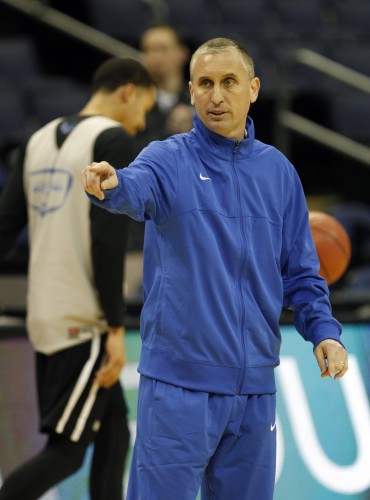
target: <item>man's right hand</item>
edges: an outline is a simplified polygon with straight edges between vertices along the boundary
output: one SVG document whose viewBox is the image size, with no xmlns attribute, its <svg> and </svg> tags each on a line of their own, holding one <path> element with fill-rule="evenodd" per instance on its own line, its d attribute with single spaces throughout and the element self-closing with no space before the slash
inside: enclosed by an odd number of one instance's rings
<svg viewBox="0 0 370 500">
<path fill-rule="evenodd" d="M 99 163 L 93 163 L 85 168 L 81 173 L 81 180 L 83 187 L 87 193 L 96 196 L 99 200 L 103 200 L 105 197 L 103 191 L 114 188 L 118 185 L 118 178 L 116 174 L 116 171 L 106 160 Z"/>
</svg>

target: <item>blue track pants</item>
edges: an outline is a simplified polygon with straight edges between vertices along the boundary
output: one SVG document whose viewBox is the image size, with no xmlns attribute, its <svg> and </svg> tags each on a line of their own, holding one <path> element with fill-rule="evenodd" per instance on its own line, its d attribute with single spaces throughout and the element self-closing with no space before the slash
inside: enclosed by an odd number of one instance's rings
<svg viewBox="0 0 370 500">
<path fill-rule="evenodd" d="M 201 488 L 202 499 L 213 500 L 272 500 L 275 478 L 276 446 L 276 428 L 275 424 L 276 406 L 275 394 L 227 396 L 185 389 L 141 376 L 139 390 L 137 434 L 132 460 L 127 500 L 195 500 Z"/>
</svg>

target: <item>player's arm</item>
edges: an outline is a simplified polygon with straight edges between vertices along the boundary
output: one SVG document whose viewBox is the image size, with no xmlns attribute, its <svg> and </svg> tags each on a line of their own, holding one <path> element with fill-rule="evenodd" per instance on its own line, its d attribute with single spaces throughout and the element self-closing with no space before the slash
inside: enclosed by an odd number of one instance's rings
<svg viewBox="0 0 370 500">
<path fill-rule="evenodd" d="M 118 380 L 120 373 L 126 362 L 126 355 L 124 337 L 125 330 L 124 326 L 125 306 L 123 294 L 124 270 L 124 262 L 129 230 L 129 218 L 121 215 L 113 214 L 99 207 L 92 204 L 90 213 L 92 244 L 92 254 L 95 284 L 101 305 L 108 323 L 108 336 L 105 348 L 106 356 L 104 366 L 96 373 L 96 381 L 103 387 L 108 387 Z M 127 138 L 125 134 L 119 129 L 109 129 L 100 136 L 95 145 L 94 152 L 94 158 L 98 160 L 105 156 L 112 164 L 126 165 L 132 160 L 134 155 L 131 138 Z"/>
<path fill-rule="evenodd" d="M 108 387 L 118 380 L 120 373 L 126 362 L 126 357 L 124 339 L 124 328 L 125 306 L 123 294 L 124 270 L 124 262 L 128 233 L 129 221 L 128 217 L 111 213 L 100 207 L 91 204 L 91 219 L 92 253 L 95 286 L 99 296 L 99 300 L 108 324 L 108 338 L 106 344 L 106 358 L 104 366 L 97 373 L 97 382 L 104 387 Z"/>
</svg>

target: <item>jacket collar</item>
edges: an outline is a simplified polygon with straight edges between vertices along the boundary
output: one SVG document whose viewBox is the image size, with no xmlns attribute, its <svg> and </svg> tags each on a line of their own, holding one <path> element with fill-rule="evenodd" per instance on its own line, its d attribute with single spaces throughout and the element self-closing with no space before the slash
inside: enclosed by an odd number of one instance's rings
<svg viewBox="0 0 370 500">
<path fill-rule="evenodd" d="M 237 141 L 220 135 L 210 130 L 202 123 L 197 114 L 195 114 L 193 121 L 194 128 L 193 131 L 198 141 L 202 147 L 210 148 L 221 157 L 224 154 L 229 155 L 234 150 L 235 146 L 238 146 L 238 152 L 243 155 L 248 156 L 250 155 L 253 149 L 254 137 L 255 139 L 254 124 L 252 118 L 248 115 L 246 123 L 247 136 L 241 141 Z"/>
</svg>

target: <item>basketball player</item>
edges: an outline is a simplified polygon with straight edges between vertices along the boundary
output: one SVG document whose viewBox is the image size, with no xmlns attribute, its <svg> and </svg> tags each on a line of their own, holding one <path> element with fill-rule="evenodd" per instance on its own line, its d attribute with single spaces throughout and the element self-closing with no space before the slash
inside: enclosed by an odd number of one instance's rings
<svg viewBox="0 0 370 500">
<path fill-rule="evenodd" d="M 201 486 L 203 499 L 271 500 L 273 496 L 276 458 L 275 391 L 274 368 L 278 365 L 281 339 L 279 321 L 282 306 L 294 309 L 296 327 L 304 339 L 312 343 L 322 376 L 342 377 L 347 369 L 347 354 L 340 341 L 341 326 L 332 316 L 326 282 L 318 274 L 319 265 L 310 230 L 304 193 L 295 169 L 279 151 L 255 139 L 253 121 L 248 115 L 250 106 L 258 97 L 260 82 L 254 73 L 253 62 L 248 52 L 235 41 L 221 38 L 210 40 L 197 49 L 190 62 L 190 95 L 196 111 L 193 130 L 149 145 L 127 169 L 116 171 L 107 161 L 86 167 L 81 174 L 84 187 L 98 206 L 146 221 L 144 257 L 144 303 L 141 320 L 142 348 L 139 366 L 140 380 L 136 439 L 130 476 L 127 499 L 171 499 L 194 500 Z"/>
<path fill-rule="evenodd" d="M 4 257 L 12 245 L 18 232 L 29 221 L 30 253 L 28 284 L 27 327 L 36 355 L 41 430 L 49 435 L 46 446 L 40 453 L 6 478 L 0 493 L 0 500 L 35 499 L 80 468 L 89 442 L 95 443 L 90 476 L 90 498 L 98 500 L 121 500 L 123 493 L 123 474 L 129 442 L 125 401 L 119 377 L 126 360 L 124 342 L 123 266 L 129 219 L 111 214 L 91 204 L 79 187 L 80 164 L 109 158 L 115 165 L 125 165 L 133 161 L 135 148 L 132 136 L 145 127 L 145 116 L 155 102 L 155 87 L 146 69 L 134 60 L 113 58 L 102 64 L 93 77 L 92 96 L 80 113 L 53 121 L 32 135 L 11 175 L 0 200 L 0 258 Z"/>
</svg>

